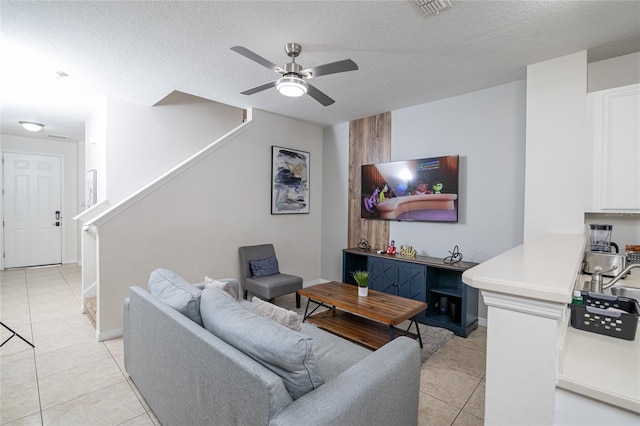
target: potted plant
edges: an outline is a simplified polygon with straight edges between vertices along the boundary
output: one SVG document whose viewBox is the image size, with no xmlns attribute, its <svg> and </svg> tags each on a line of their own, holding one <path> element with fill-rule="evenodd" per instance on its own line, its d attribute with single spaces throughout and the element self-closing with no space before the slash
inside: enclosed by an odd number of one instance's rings
<svg viewBox="0 0 640 426">
<path fill-rule="evenodd" d="M 368 296 L 368 277 L 369 275 L 367 271 L 356 271 L 352 273 L 352 275 L 356 282 L 358 286 L 358 296 Z"/>
</svg>

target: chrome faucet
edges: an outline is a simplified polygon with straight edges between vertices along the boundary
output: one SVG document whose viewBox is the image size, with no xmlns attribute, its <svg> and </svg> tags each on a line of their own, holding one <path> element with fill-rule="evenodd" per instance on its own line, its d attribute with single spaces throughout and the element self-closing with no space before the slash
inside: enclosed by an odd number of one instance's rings
<svg viewBox="0 0 640 426">
<path fill-rule="evenodd" d="M 620 280 L 625 277 L 627 273 L 629 273 L 632 268 L 640 267 L 640 263 L 634 263 L 629 265 L 625 268 L 609 282 L 603 285 L 602 278 L 602 269 L 598 267 L 594 268 L 594 273 L 592 276 L 590 287 L 590 290 L 594 292 L 602 293 L 602 290 L 608 289 L 614 285 Z"/>
<path fill-rule="evenodd" d="M 629 265 L 625 268 L 609 282 L 607 284 L 603 285 L 603 289 L 606 289 L 611 287 L 616 284 L 619 280 L 626 276 L 626 274 L 630 272 L 631 269 L 638 267 L 640 267 L 640 263 L 634 263 Z"/>
</svg>

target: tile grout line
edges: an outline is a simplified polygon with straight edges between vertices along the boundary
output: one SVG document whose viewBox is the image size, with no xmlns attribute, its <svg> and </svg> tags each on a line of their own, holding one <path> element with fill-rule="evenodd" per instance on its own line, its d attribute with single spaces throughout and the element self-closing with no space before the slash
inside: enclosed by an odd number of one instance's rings
<svg viewBox="0 0 640 426">
<path fill-rule="evenodd" d="M 464 408 L 468 403 L 486 376 L 486 372 L 480 379 L 478 383 L 468 397 L 461 408 L 459 409 L 453 405 L 448 402 L 441 399 L 434 395 L 429 394 L 421 389 L 420 392 L 445 404 L 459 411 L 458 412 L 449 426 L 452 426 L 464 410 Z M 441 350 L 454 341 L 453 337 L 435 353 L 432 356 Z M 466 374 L 477 379 L 478 377 L 461 370 L 451 367 L 454 371 L 458 371 Z M 465 412 L 466 414 L 476 418 L 480 420 L 484 423 L 484 419 L 467 412 Z M 465 349 L 480 352 L 483 352 L 479 350 L 474 348 L 465 347 Z"/>
<path fill-rule="evenodd" d="M 454 425 L 453 424 L 459 415 L 462 410 L 463 409 L 459 409 L 448 402 L 443 400 L 420 389 L 419 392 L 445 404 L 457 410 L 458 410 L 458 412 L 452 423 L 448 426 Z"/>
<path fill-rule="evenodd" d="M 124 381 L 129 387 L 138 401 L 141 405 L 145 413 L 153 423 L 147 411 L 143 402 L 142 402 L 133 388 L 132 385 L 128 379 L 128 375 L 123 370 L 118 363 L 114 355 L 108 346 L 103 342 L 99 342 L 107 351 L 111 359 L 116 365 L 123 376 Z M 77 297 L 71 288 L 67 279 L 67 278 L 59 266 L 58 270 L 76 300 L 78 299 Z M 107 387 L 73 399 L 69 401 L 77 400 L 82 397 L 120 384 L 118 383 Z M 121 423 L 127 422 L 139 416 L 136 416 L 131 419 L 128 419 Z M 44 421 L 42 423 L 44 426 Z M 66 403 L 70 401 L 65 402 Z"/>
<path fill-rule="evenodd" d="M 29 284 L 27 276 L 27 271 L 26 267 L 24 271 L 25 277 L 24 281 L 27 295 L 27 302 L 29 314 L 29 324 L 31 332 L 32 342 L 34 346 L 32 349 L 33 353 L 33 358 L 35 374 L 36 386 L 38 397 L 39 410 L 40 420 L 40 424 L 44 425 L 42 405 L 40 390 L 40 381 L 38 373 L 37 362 L 36 350 L 35 349 L 35 336 L 33 328 L 33 322 L 31 308 L 30 297 Z"/>
<path fill-rule="evenodd" d="M 100 389 L 94 390 L 85 394 L 80 395 L 68 400 L 63 401 L 50 406 L 45 409 L 49 410 L 56 407 L 67 404 L 69 403 L 85 397 L 102 391 L 106 389 L 108 389 L 119 385 L 123 382 L 118 382 Z M 41 419 L 42 417 L 42 412 L 45 410 L 41 410 Z M 44 425 L 44 421 L 42 419 L 42 425 Z"/>
<path fill-rule="evenodd" d="M 454 420 L 455 423 L 455 421 L 464 410 L 464 409 L 471 399 L 476 391 L 477 391 L 479 387 L 484 379 L 484 377 L 483 377 L 478 384 L 471 393 L 470 395 L 464 403 L 462 408 Z M 479 417 L 467 412 L 464 412 L 467 414 L 482 420 L 484 424 L 484 417 L 482 418 Z"/>
<path fill-rule="evenodd" d="M 120 366 L 113 353 L 109 347 L 105 342 L 99 342 L 106 349 L 110 356 L 112 361 L 115 363 L 123 377 L 125 382 L 142 407 L 142 408 L 149 419 L 153 424 L 153 421 L 149 415 L 149 413 L 145 407 L 145 402 L 141 401 L 139 397 L 128 378 L 128 374 Z M 60 273 L 65 282 L 73 294 L 76 295 L 71 288 L 63 271 L 59 268 Z M 138 416 L 128 419 L 121 423 L 125 423 L 132 420 Z"/>
<path fill-rule="evenodd" d="M 124 368 L 119 365 L 113 354 L 107 345 L 102 342 L 114 362 L 122 374 L 127 384 L 140 404 L 141 404 L 143 409 L 144 409 L 145 413 L 148 413 L 147 409 L 145 408 L 146 402 L 141 400 L 141 396 L 139 396 L 139 390 L 137 393 L 133 386 L 133 379 L 130 378 L 124 369 Z"/>
</svg>

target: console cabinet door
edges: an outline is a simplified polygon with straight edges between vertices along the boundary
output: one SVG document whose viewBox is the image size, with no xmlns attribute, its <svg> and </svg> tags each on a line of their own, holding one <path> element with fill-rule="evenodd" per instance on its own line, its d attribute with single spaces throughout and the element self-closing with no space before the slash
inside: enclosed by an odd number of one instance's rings
<svg viewBox="0 0 640 426">
<path fill-rule="evenodd" d="M 398 295 L 404 297 L 421 301 L 426 301 L 426 267 L 422 265 L 418 265 L 404 262 L 398 262 L 397 281 Z"/>
<path fill-rule="evenodd" d="M 369 287 L 374 290 L 426 302 L 427 297 L 426 282 L 426 266 L 407 262 L 370 257 L 368 266 L 369 276 Z"/>
<path fill-rule="evenodd" d="M 397 295 L 396 287 L 395 286 L 397 271 L 396 262 L 384 259 L 369 257 L 368 269 L 369 273 L 369 287 L 373 290 L 383 292 L 390 294 Z"/>
<path fill-rule="evenodd" d="M 425 302 L 427 301 L 426 277 L 427 271 L 426 266 L 405 262 L 398 262 L 397 273 L 397 281 L 396 288 L 399 296 Z M 426 310 L 417 315 L 420 318 L 426 318 Z"/>
</svg>

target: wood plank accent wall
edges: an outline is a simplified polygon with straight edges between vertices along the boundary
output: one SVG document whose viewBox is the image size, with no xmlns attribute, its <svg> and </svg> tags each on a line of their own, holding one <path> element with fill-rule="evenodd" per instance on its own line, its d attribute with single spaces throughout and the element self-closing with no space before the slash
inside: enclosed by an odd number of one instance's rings
<svg viewBox="0 0 640 426">
<path fill-rule="evenodd" d="M 362 201 L 361 194 L 361 165 L 390 161 L 391 155 L 391 112 L 351 121 L 349 125 L 349 162 L 348 247 L 356 247 L 362 238 L 366 238 L 373 248 L 386 248 L 389 243 L 390 231 L 389 221 L 383 220 L 369 220 L 360 218 Z"/>
</svg>

